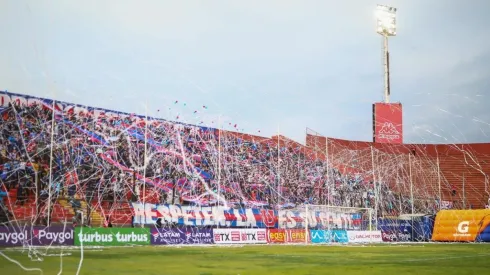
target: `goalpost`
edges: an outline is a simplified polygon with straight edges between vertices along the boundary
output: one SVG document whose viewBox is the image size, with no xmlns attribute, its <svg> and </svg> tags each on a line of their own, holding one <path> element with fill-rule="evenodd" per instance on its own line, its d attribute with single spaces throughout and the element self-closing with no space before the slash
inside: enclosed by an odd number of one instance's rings
<svg viewBox="0 0 490 275">
<path fill-rule="evenodd" d="M 373 227 L 373 214 L 374 210 L 371 208 L 345 207 L 338 206 L 318 205 L 310 205 L 306 204 L 304 207 L 305 218 L 304 227 L 304 231 L 306 236 L 305 241 L 306 245 L 311 240 L 309 234 L 310 230 L 323 230 L 329 232 L 337 230 L 348 231 L 374 231 L 377 229 Z"/>
</svg>

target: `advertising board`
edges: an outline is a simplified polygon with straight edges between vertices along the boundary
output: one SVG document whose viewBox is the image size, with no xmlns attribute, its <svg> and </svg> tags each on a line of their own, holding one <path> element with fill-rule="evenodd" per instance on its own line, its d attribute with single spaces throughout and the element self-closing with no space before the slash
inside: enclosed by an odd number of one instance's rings
<svg viewBox="0 0 490 275">
<path fill-rule="evenodd" d="M 348 238 L 347 231 L 345 230 L 331 230 L 331 234 L 333 238 L 333 241 L 337 243 L 346 243 L 348 242 Z"/>
<path fill-rule="evenodd" d="M 310 230 L 311 242 L 314 243 L 347 243 L 348 241 L 347 231 L 343 230 Z"/>
<path fill-rule="evenodd" d="M 314 243 L 330 243 L 332 238 L 331 231 L 325 230 L 310 230 L 311 242 Z"/>
<path fill-rule="evenodd" d="M 59 226 L 43 227 L 37 226 L 32 228 L 31 244 L 35 246 L 58 245 L 74 245 L 74 228 L 71 226 Z"/>
<path fill-rule="evenodd" d="M 146 228 L 95 228 L 75 227 L 75 245 L 80 246 L 80 245 L 89 246 L 114 246 L 137 245 L 146 245 L 150 244 L 150 229 Z"/>
<path fill-rule="evenodd" d="M 303 229 L 288 229 L 290 230 L 286 230 L 287 241 L 285 242 L 292 243 L 305 243 L 307 239 L 307 234 L 305 230 Z"/>
<path fill-rule="evenodd" d="M 382 241 L 385 242 L 407 242 L 411 241 L 411 234 L 408 232 L 404 232 L 397 230 L 381 230 L 382 236 Z"/>
<path fill-rule="evenodd" d="M 267 232 L 267 242 L 270 243 L 285 243 L 287 239 L 286 230 L 284 229 L 268 229 Z"/>
<path fill-rule="evenodd" d="M 194 228 L 165 227 L 163 228 L 152 228 L 150 232 L 151 232 L 151 239 L 150 243 L 156 245 L 198 244 L 213 244 L 213 238 L 212 229 Z"/>
<path fill-rule="evenodd" d="M 0 227 L 0 246 L 20 246 L 24 245 L 41 246 L 47 246 L 51 245 L 55 246 L 66 245 L 74 245 L 74 228 L 71 226 L 52 226 L 50 227 L 34 226 L 35 227 L 27 226 L 22 227 Z"/>
<path fill-rule="evenodd" d="M 402 105 L 399 103 L 374 103 L 373 106 L 373 142 L 378 143 L 386 143 L 399 144 L 403 143 L 403 130 L 402 109 Z"/>
<path fill-rule="evenodd" d="M 214 243 L 219 244 L 263 244 L 267 243 L 267 229 L 213 229 L 213 235 Z"/>
<path fill-rule="evenodd" d="M 29 240 L 31 239 L 31 235 L 30 228 L 26 227 L 1 227 L 0 225 L 0 247 L 11 246 L 21 246 L 24 244 L 28 244 Z"/>
<path fill-rule="evenodd" d="M 382 236 L 381 231 L 347 231 L 348 242 L 351 243 L 377 243 L 382 242 Z"/>
<path fill-rule="evenodd" d="M 479 241 L 482 242 L 490 242 L 490 236 L 488 228 L 490 227 L 490 209 L 482 209 L 480 210 L 442 210 L 437 213 L 432 236 L 433 241 L 469 242 Z"/>
</svg>

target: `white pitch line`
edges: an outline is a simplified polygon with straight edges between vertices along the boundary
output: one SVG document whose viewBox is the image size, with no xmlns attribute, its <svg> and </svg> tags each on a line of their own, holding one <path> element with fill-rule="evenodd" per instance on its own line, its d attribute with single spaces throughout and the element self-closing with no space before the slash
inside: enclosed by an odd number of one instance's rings
<svg viewBox="0 0 490 275">
<path fill-rule="evenodd" d="M 22 264 L 17 261 L 13 259 L 12 259 L 6 255 L 2 252 L 0 250 L 0 255 L 1 255 L 6 259 L 11 262 L 17 265 L 22 269 L 27 272 L 31 272 L 36 271 L 40 272 L 41 275 L 43 274 L 43 273 L 42 269 L 36 268 L 27 268 L 22 265 Z"/>
</svg>

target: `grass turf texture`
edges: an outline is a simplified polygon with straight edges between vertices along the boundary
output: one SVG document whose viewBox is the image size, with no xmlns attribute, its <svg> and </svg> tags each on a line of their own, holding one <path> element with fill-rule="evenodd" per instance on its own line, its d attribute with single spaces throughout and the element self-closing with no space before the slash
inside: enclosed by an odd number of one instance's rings
<svg viewBox="0 0 490 275">
<path fill-rule="evenodd" d="M 83 264 L 80 274 L 131 274 L 144 275 L 148 274 L 171 275 L 203 275 L 238 274 L 242 275 L 253 274 L 313 274 L 418 274 L 488 274 L 490 270 L 490 244 L 418 244 L 414 245 L 339 246 L 278 246 L 210 247 L 135 247 L 103 248 L 97 251 L 85 250 Z M 58 274 L 60 267 L 60 256 L 45 257 L 43 262 L 31 262 L 26 253 L 22 254 L 19 250 L 7 250 L 1 250 L 1 252 L 29 268 L 40 268 L 47 274 Z M 80 260 L 80 251 L 75 248 L 63 252 L 72 254 L 63 258 L 63 274 L 75 274 Z M 26 272 L 0 254 L 0 274 L 40 274 L 40 272 Z M 60 253 L 59 248 L 47 250 L 47 254 Z M 37 250 L 45 252 L 45 248 Z"/>
</svg>

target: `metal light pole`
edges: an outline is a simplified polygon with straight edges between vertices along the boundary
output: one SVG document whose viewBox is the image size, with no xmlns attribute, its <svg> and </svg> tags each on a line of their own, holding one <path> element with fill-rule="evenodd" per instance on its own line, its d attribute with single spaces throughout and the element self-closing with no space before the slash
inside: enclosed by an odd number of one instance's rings
<svg viewBox="0 0 490 275">
<path fill-rule="evenodd" d="M 388 37 L 392 36 L 396 36 L 396 13 L 397 9 L 395 8 L 382 5 L 378 5 L 376 9 L 377 29 L 378 34 L 382 35 L 383 39 L 383 54 L 384 76 L 384 99 L 385 103 L 390 103 L 390 81 L 389 60 Z"/>
</svg>

